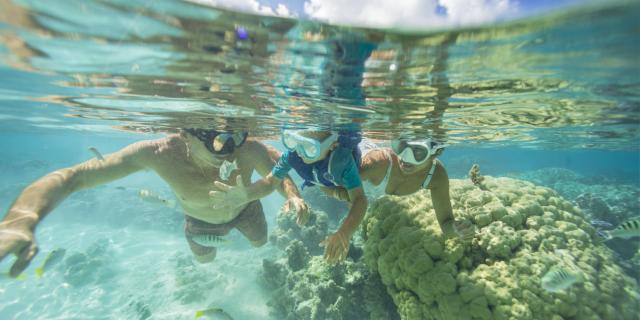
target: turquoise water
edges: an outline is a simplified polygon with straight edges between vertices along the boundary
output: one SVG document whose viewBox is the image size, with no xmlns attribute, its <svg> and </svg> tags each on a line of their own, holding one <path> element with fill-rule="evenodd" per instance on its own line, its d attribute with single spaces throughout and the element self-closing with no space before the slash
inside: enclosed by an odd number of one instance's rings
<svg viewBox="0 0 640 320">
<path fill-rule="evenodd" d="M 229 121 L 282 150 L 277 137 L 282 126 L 321 127 L 358 123 L 366 137 L 384 142 L 403 132 L 418 137 L 433 136 L 450 144 L 442 158 L 452 179 L 465 179 L 471 165 L 477 162 L 485 175 L 523 179 L 551 188 L 583 210 L 601 210 L 581 202 L 585 194 L 602 198 L 613 223 L 640 214 L 640 81 L 639 2 L 619 2 L 478 28 L 416 31 L 359 29 L 272 17 L 260 17 L 174 1 L 15 1 L 0 1 L 0 149 L 0 210 L 6 211 L 24 187 L 44 174 L 94 157 L 86 148 L 96 147 L 106 155 L 136 141 L 158 138 L 183 127 L 219 126 Z M 282 256 L 282 251 L 271 243 L 255 249 L 234 229 L 212 265 L 193 262 L 183 231 L 182 209 L 144 202 L 136 192 L 145 188 L 173 200 L 171 189 L 152 172 L 141 172 L 111 183 L 71 195 L 40 224 L 35 234 L 41 251 L 26 272 L 27 280 L 0 279 L 0 319 L 191 319 L 195 311 L 217 305 L 237 319 L 282 319 L 268 304 L 274 293 L 259 284 L 264 260 Z M 637 281 L 640 258 L 637 238 L 607 244 L 625 274 Z M 275 193 L 262 200 L 270 233 L 277 229 L 277 213 L 284 199 Z M 56 247 L 67 249 L 65 259 L 37 280 L 33 272 Z M 249 40 L 236 38 L 239 25 L 249 32 Z M 1 261 L 0 271 L 9 270 L 13 257 Z M 602 218 L 602 211 L 592 213 Z"/>
</svg>

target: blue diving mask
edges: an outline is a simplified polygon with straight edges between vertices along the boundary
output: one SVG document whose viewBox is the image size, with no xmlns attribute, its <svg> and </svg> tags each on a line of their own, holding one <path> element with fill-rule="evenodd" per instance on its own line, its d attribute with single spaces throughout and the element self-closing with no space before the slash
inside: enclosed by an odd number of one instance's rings
<svg viewBox="0 0 640 320">
<path fill-rule="evenodd" d="M 436 154 L 437 151 L 444 148 L 444 145 L 430 139 L 419 141 L 410 141 L 399 139 L 391 142 L 392 149 L 399 157 L 404 162 L 414 165 L 419 165 L 425 163 L 431 156 Z"/>
<path fill-rule="evenodd" d="M 301 134 L 304 130 L 284 130 L 282 134 L 282 144 L 289 150 L 297 152 L 302 157 L 312 161 L 320 160 L 320 156 L 335 142 L 338 140 L 338 134 L 333 133 L 321 142 L 320 142 L 315 139 L 306 137 Z"/>
</svg>

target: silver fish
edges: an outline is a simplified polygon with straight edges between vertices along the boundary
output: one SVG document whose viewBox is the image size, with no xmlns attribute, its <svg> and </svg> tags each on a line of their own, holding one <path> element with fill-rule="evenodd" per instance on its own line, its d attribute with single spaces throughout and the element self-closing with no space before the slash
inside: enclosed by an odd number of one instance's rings
<svg viewBox="0 0 640 320">
<path fill-rule="evenodd" d="M 554 266 L 541 278 L 541 286 L 547 291 L 552 292 L 556 292 L 561 291 L 568 288 L 581 279 L 580 275 L 576 272 L 574 272 L 565 268 Z"/>
<path fill-rule="evenodd" d="M 640 237 L 640 217 L 636 217 L 629 219 L 622 223 L 614 229 L 603 232 L 605 236 L 605 240 L 609 240 L 613 238 L 617 238 L 628 239 L 634 237 Z"/>
<path fill-rule="evenodd" d="M 36 268 L 35 273 L 37 278 L 41 278 L 46 270 L 50 270 L 51 268 L 62 260 L 66 253 L 66 249 L 62 248 L 58 248 L 50 252 L 46 257 L 44 261 L 40 267 Z"/>
<path fill-rule="evenodd" d="M 143 200 L 149 203 L 164 205 L 171 208 L 174 208 L 176 204 L 175 200 L 171 200 L 165 199 L 160 196 L 152 191 L 145 189 L 140 189 L 138 192 L 139 197 Z"/>
<path fill-rule="evenodd" d="M 96 149 L 98 148 L 93 147 L 89 147 L 88 150 L 92 152 L 98 160 L 103 161 L 105 160 L 101 153 Z"/>
<path fill-rule="evenodd" d="M 199 234 L 191 236 L 191 239 L 196 243 L 202 246 L 209 247 L 214 247 L 219 245 L 228 243 L 230 241 L 220 236 L 209 234 Z"/>
<path fill-rule="evenodd" d="M 610 228 L 614 226 L 610 223 L 606 221 L 598 219 L 592 219 L 590 222 L 591 225 L 598 228 Z"/>
<path fill-rule="evenodd" d="M 196 319 L 210 319 L 229 320 L 233 320 L 233 318 L 226 312 L 222 309 L 220 308 L 211 308 L 209 309 L 196 311 L 195 316 Z"/>
</svg>

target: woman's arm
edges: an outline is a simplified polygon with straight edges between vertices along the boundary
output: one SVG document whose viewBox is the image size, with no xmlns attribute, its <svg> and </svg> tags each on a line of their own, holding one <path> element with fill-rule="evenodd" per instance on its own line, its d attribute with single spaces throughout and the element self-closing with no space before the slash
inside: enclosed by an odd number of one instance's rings
<svg viewBox="0 0 640 320">
<path fill-rule="evenodd" d="M 454 217 L 450 199 L 449 179 L 445 169 L 441 162 L 436 160 L 435 163 L 436 167 L 433 179 L 430 187 L 431 191 L 432 200 L 437 219 L 444 235 L 448 238 L 458 237 L 465 241 L 470 241 L 475 235 L 475 227 L 468 221 L 464 220 L 456 221 Z"/>
<path fill-rule="evenodd" d="M 430 185 L 430 189 L 433 205 L 437 219 L 444 232 L 444 225 L 453 223 L 454 219 L 450 198 L 449 179 L 445 169 L 441 162 L 436 159 L 433 164 L 436 166 L 433 179 Z"/>
</svg>

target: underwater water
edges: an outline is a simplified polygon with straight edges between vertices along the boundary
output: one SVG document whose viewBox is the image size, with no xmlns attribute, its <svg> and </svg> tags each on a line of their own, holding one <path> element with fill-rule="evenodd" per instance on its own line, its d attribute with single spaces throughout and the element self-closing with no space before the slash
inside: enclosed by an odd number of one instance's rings
<svg viewBox="0 0 640 320">
<path fill-rule="evenodd" d="M 139 140 L 156 139 L 186 127 L 222 127 L 229 124 L 284 152 L 279 136 L 282 126 L 301 128 L 359 128 L 365 137 L 384 145 L 401 134 L 419 138 L 432 137 L 449 145 L 441 158 L 452 181 L 454 214 L 470 218 L 482 230 L 471 245 L 460 247 L 439 238 L 442 246 L 419 261 L 407 248 L 407 262 L 385 255 L 383 223 L 397 213 L 389 208 L 413 199 L 419 209 L 430 199 L 426 192 L 404 198 L 385 197 L 369 207 L 366 239 L 358 238 L 347 263 L 332 269 L 319 263 L 317 248 L 307 247 L 304 266 L 291 263 L 291 252 L 302 249 L 292 240 L 336 229 L 345 207 L 308 190 L 302 195 L 318 212 L 311 228 L 300 231 L 278 216 L 284 198 L 275 192 L 262 200 L 270 237 L 269 243 L 256 249 L 235 229 L 210 264 L 195 262 L 183 233 L 184 215 L 168 185 L 152 171 L 139 172 L 107 184 L 72 194 L 39 224 L 34 235 L 41 250 L 20 280 L 5 276 L 15 258 L 7 257 L 0 264 L 0 319 L 193 319 L 196 311 L 218 306 L 235 319 L 359 319 L 427 318 L 544 319 L 551 313 L 558 319 L 631 319 L 639 314 L 640 238 L 598 241 L 596 229 L 609 230 L 640 213 L 640 3 L 634 1 L 580 8 L 489 26 L 434 30 L 383 30 L 338 26 L 278 17 L 263 17 L 177 1 L 0 1 L 0 209 L 5 213 L 23 189 L 44 174 L 94 158 L 90 146 L 107 155 Z M 554 258 L 538 257 L 538 252 L 552 253 L 569 248 L 584 279 L 561 293 L 546 292 L 539 283 Z M 509 188 L 521 190 L 517 199 L 545 195 L 537 207 L 557 214 L 523 221 L 499 218 L 484 226 L 482 211 L 502 199 L 508 217 L 518 209 L 508 197 Z M 531 266 L 511 287 L 499 282 L 506 273 L 490 273 L 481 267 L 506 265 Z M 496 197 L 472 189 L 467 174 L 474 163 L 479 165 Z M 39 278 L 34 273 L 51 251 L 65 248 L 65 255 Z M 449 289 L 427 281 L 433 272 L 456 283 Z M 412 228 L 434 231 L 422 220 L 407 212 Z M 149 190 L 167 202 L 157 203 L 140 196 L 140 190 Z M 589 309 L 570 309 L 583 300 L 594 302 Z M 490 234 L 503 235 L 494 241 L 509 252 L 494 249 Z M 465 280 L 482 287 L 485 297 L 475 293 Z M 412 265 L 431 265 L 429 271 L 410 271 Z M 525 307 L 509 307 L 512 301 L 533 301 Z M 544 238 L 560 240 L 544 244 Z M 544 222 L 548 229 L 534 226 Z"/>
</svg>

